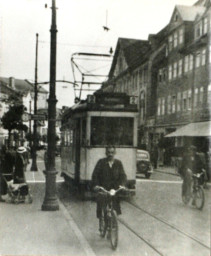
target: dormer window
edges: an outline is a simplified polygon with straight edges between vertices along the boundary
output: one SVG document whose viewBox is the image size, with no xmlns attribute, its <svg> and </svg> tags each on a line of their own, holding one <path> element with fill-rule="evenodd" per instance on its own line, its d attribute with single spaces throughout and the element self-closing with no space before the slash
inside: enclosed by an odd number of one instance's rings
<svg viewBox="0 0 211 256">
<path fill-rule="evenodd" d="M 207 33 L 208 29 L 208 21 L 207 17 L 204 17 L 203 19 L 198 22 L 195 26 L 195 39 L 196 39 Z"/>
<path fill-rule="evenodd" d="M 174 19 L 175 22 L 179 21 L 178 20 L 178 14 L 175 14 Z"/>
</svg>

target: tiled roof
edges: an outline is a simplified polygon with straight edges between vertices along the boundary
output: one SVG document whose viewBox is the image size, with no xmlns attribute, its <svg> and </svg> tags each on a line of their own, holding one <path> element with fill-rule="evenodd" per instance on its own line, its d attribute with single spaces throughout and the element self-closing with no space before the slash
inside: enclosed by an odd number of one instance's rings
<svg viewBox="0 0 211 256">
<path fill-rule="evenodd" d="M 124 48 L 124 53 L 128 66 L 131 68 L 135 67 L 142 63 L 144 55 L 147 53 L 150 48 L 149 43 L 148 41 L 142 40 L 136 40 L 135 42 L 128 46 Z"/>
<path fill-rule="evenodd" d="M 114 70 L 116 65 L 119 52 L 121 50 L 123 51 L 125 59 L 129 68 L 134 68 L 143 62 L 142 56 L 144 56 L 150 48 L 149 42 L 146 40 L 142 40 L 123 38 L 119 38 L 117 44 L 114 57 L 111 68 L 109 73 L 109 77 L 112 77 L 113 73 Z"/>
<path fill-rule="evenodd" d="M 184 21 L 194 21 L 197 15 L 201 15 L 205 12 L 206 8 L 201 6 L 190 6 L 176 5 L 176 7 L 175 7 L 179 12 L 181 16 Z"/>
</svg>

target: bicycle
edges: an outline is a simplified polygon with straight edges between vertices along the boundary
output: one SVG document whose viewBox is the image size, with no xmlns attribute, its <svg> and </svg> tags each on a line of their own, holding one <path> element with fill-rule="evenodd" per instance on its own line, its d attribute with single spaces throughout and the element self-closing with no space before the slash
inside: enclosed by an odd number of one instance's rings
<svg viewBox="0 0 211 256">
<path fill-rule="evenodd" d="M 189 203 L 191 198 L 192 198 L 192 204 L 196 206 L 197 209 L 202 210 L 204 205 L 205 199 L 203 187 L 204 182 L 203 179 L 204 181 L 203 175 L 204 177 L 204 172 L 200 172 L 202 173 L 193 174 L 192 176 L 193 180 L 193 184 L 191 189 L 191 193 L 192 194 L 188 195 L 183 181 L 182 190 L 182 200 L 185 205 L 186 205 Z"/>
<path fill-rule="evenodd" d="M 110 241 L 112 249 L 114 250 L 117 248 L 118 242 L 118 226 L 117 215 L 114 209 L 113 204 L 113 200 L 116 195 L 121 191 L 126 191 L 128 190 L 121 186 L 116 190 L 112 189 L 108 191 L 102 187 L 97 187 L 97 189 L 98 193 L 104 196 L 105 196 L 105 203 L 103 207 L 102 214 L 102 215 L 99 221 L 99 227 L 100 235 L 103 239 L 104 238 L 107 232 L 107 237 Z"/>
</svg>

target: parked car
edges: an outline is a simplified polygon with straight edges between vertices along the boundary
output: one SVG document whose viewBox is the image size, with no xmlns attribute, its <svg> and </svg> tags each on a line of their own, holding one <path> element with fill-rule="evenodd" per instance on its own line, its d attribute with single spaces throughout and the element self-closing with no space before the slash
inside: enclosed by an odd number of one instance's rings
<svg viewBox="0 0 211 256">
<path fill-rule="evenodd" d="M 152 165 L 150 161 L 150 156 L 149 152 L 145 150 L 139 150 L 141 149 L 137 150 L 137 164 L 136 162 L 137 168 L 137 174 L 144 174 L 147 179 L 149 179 L 152 173 L 153 173 L 153 169 Z"/>
</svg>

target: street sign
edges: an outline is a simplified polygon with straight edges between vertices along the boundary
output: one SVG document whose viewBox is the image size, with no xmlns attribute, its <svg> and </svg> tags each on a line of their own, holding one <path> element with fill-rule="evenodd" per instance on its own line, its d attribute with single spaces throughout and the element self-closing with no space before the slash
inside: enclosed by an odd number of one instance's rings
<svg viewBox="0 0 211 256">
<path fill-rule="evenodd" d="M 46 120 L 46 115 L 40 114 L 35 114 L 37 115 L 32 115 L 32 120 Z"/>
</svg>

